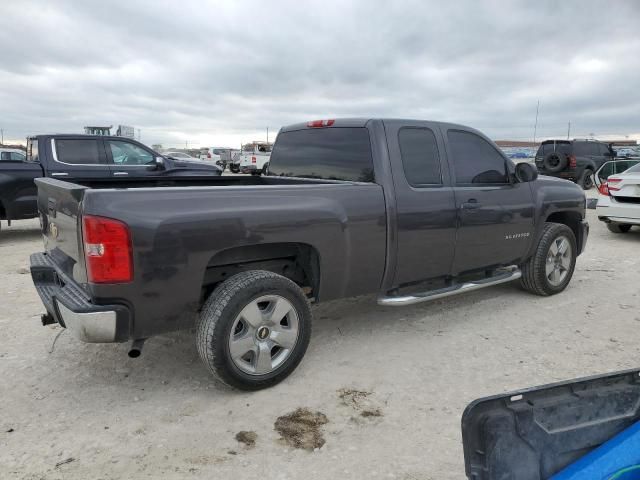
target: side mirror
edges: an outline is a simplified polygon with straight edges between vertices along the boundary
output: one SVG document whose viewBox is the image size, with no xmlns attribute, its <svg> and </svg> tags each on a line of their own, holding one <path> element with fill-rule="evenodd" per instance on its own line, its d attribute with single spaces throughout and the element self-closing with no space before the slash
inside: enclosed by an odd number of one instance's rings
<svg viewBox="0 0 640 480">
<path fill-rule="evenodd" d="M 158 157 L 155 157 L 155 165 L 157 170 L 164 170 L 165 168 L 165 161 L 164 157 L 160 156 L 156 156 Z"/>
<path fill-rule="evenodd" d="M 515 176 L 518 181 L 522 183 L 532 182 L 537 179 L 538 175 L 538 171 L 536 167 L 528 162 L 522 162 L 515 165 Z"/>
</svg>

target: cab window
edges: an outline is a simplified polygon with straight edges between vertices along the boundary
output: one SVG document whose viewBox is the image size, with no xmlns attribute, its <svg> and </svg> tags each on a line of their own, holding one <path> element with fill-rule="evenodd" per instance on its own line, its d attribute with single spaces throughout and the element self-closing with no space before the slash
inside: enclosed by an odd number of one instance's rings
<svg viewBox="0 0 640 480">
<path fill-rule="evenodd" d="M 114 164 L 122 166 L 151 165 L 154 161 L 153 155 L 149 152 L 142 148 L 129 142 L 109 140 L 107 142 L 111 152 Z"/>
<path fill-rule="evenodd" d="M 506 160 L 489 142 L 474 133 L 454 130 L 448 130 L 448 136 L 456 177 L 457 185 L 474 184 L 504 184 L 509 183 L 506 166 Z"/>
</svg>

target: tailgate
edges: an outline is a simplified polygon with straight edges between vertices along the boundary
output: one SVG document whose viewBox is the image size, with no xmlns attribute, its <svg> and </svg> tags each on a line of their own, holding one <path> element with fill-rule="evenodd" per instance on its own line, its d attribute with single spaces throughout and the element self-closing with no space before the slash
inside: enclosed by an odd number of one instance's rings
<svg viewBox="0 0 640 480">
<path fill-rule="evenodd" d="M 58 267 L 69 277 L 80 283 L 86 283 L 86 272 L 83 264 L 79 265 L 83 258 L 83 253 L 81 247 L 81 234 L 79 222 L 82 198 L 87 187 L 80 185 L 48 178 L 40 178 L 35 180 L 38 190 L 38 207 L 44 242 L 45 250 Z"/>
</svg>

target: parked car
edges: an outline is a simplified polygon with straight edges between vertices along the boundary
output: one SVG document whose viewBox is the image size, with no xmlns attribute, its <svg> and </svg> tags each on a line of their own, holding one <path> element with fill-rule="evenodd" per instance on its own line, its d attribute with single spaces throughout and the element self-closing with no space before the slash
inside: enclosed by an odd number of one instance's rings
<svg viewBox="0 0 640 480">
<path fill-rule="evenodd" d="M 220 175 L 221 171 L 218 167 L 200 163 L 180 161 L 162 156 L 135 140 L 121 137 L 82 135 L 38 135 L 27 139 L 27 152 L 26 157 L 12 155 L 14 159 L 0 161 L 0 219 L 9 221 L 38 217 L 37 198 L 37 190 L 33 179 L 41 177 L 49 177 L 81 182 L 86 180 L 99 181 L 111 187 L 113 182 L 135 179 L 157 180 L 169 177 L 189 175 Z"/>
<path fill-rule="evenodd" d="M 172 151 L 168 151 L 163 153 L 164 156 L 172 158 L 176 160 L 195 162 L 199 162 L 202 160 L 199 158 L 193 157 L 183 152 Z"/>
<path fill-rule="evenodd" d="M 0 148 L 0 161 L 24 161 L 26 157 L 25 153 L 19 149 L 7 148 Z"/>
<path fill-rule="evenodd" d="M 226 164 L 223 164 L 219 149 L 213 148 L 206 148 L 201 150 L 200 156 L 200 160 L 208 162 L 212 162 L 220 167 L 224 170 L 226 168 Z"/>
<path fill-rule="evenodd" d="M 268 168 L 272 149 L 272 145 L 268 143 L 254 142 L 242 151 L 236 160 L 237 167 L 233 168 L 242 173 L 250 173 L 256 175 L 265 174 Z"/>
<path fill-rule="evenodd" d="M 616 153 L 609 145 L 603 142 L 591 140 L 549 140 L 542 142 L 535 156 L 535 162 L 541 174 L 572 180 L 586 190 L 590 189 L 594 183 L 593 175 L 603 163 L 614 158 Z"/>
<path fill-rule="evenodd" d="M 196 325 L 196 346 L 206 367 L 222 382 L 243 389 L 261 389 L 280 382 L 296 368 L 306 351 L 311 332 L 310 303 L 378 292 L 380 306 L 411 305 L 518 279 L 524 289 L 541 296 L 560 294 L 571 280 L 577 256 L 583 251 L 588 236 L 584 192 L 570 181 L 538 176 L 533 164 L 513 164 L 488 137 L 471 128 L 447 123 L 385 119 L 346 119 L 307 122 L 282 128 L 273 149 L 268 177 L 224 176 L 197 181 L 176 179 L 174 186 L 135 184 L 116 190 L 90 180 L 72 183 L 38 178 L 38 199 L 46 252 L 31 255 L 32 278 L 46 310 L 42 323 L 58 322 L 89 342 L 133 342 L 129 354 L 138 356 L 144 338 Z"/>
<path fill-rule="evenodd" d="M 640 163 L 640 158 L 628 158 L 626 159 L 618 160 L 618 159 L 606 162 L 597 170 L 594 179 L 595 186 L 599 188 L 601 184 L 607 180 L 609 176 L 622 173 L 631 167 Z"/>
<path fill-rule="evenodd" d="M 610 231 L 616 233 L 627 233 L 635 225 L 640 225 L 640 164 L 636 164 L 622 172 L 611 175 L 598 186 L 599 194 L 596 211 L 599 220 L 604 221 Z"/>
</svg>

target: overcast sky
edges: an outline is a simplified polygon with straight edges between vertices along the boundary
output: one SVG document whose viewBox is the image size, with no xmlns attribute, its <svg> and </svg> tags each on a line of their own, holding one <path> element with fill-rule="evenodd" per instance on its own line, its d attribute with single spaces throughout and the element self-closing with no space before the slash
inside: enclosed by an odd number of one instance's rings
<svg viewBox="0 0 640 480">
<path fill-rule="evenodd" d="M 81 132 L 84 124 L 131 125 L 141 130 L 142 142 L 178 146 L 236 146 L 242 141 L 265 138 L 267 126 L 272 133 L 285 124 L 312 119 L 351 116 L 384 116 L 452 121 L 477 127 L 493 138 L 532 139 L 537 100 L 541 100 L 537 136 L 567 136 L 567 122 L 572 121 L 572 137 L 591 134 L 640 137 L 640 1 L 479 2 L 475 1 L 261 1 L 197 2 L 185 1 L 2 1 L 0 37 L 0 124 L 6 139 L 22 139 L 30 133 Z"/>
</svg>

